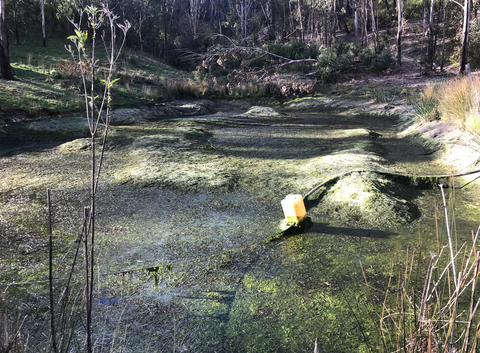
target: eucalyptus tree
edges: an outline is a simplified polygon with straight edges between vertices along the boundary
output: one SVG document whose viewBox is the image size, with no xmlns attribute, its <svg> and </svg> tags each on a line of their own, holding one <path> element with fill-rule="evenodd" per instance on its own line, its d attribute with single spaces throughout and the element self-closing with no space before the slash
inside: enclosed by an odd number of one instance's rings
<svg viewBox="0 0 480 353">
<path fill-rule="evenodd" d="M 204 17 L 206 0 L 189 0 L 189 15 L 191 26 L 193 32 L 193 36 L 194 40 L 198 38 L 198 29 L 200 24 L 200 20 Z"/>
<path fill-rule="evenodd" d="M 13 71 L 10 64 L 8 34 L 6 27 L 5 18 L 5 0 L 0 0 L 0 78 L 8 80 L 13 80 L 14 78 Z"/>
<path fill-rule="evenodd" d="M 40 2 L 41 6 L 41 10 L 42 26 L 43 44 L 44 47 L 46 47 L 46 41 L 45 24 L 45 11 L 44 0 L 41 0 Z"/>
<path fill-rule="evenodd" d="M 19 32 L 18 26 L 19 18 L 20 5 L 22 2 L 22 0 L 11 0 L 11 5 L 13 14 L 14 28 L 15 40 L 17 45 L 21 44 L 20 43 Z"/>
<path fill-rule="evenodd" d="M 297 6 L 297 16 L 298 26 L 297 28 L 300 32 L 300 37 L 303 41 L 305 37 L 303 22 L 302 9 L 302 1 L 300 0 L 296 0 Z"/>
<path fill-rule="evenodd" d="M 245 38 L 249 35 L 247 30 L 250 13 L 251 8 L 254 2 L 253 0 L 235 0 L 234 3 L 235 9 L 240 20 L 240 24 L 241 32 L 242 37 Z"/>
<path fill-rule="evenodd" d="M 209 18 L 211 27 L 219 34 L 223 34 L 223 29 L 224 23 L 228 14 L 230 10 L 230 5 L 229 1 L 223 0 L 209 0 Z"/>
<path fill-rule="evenodd" d="M 127 17 L 132 26 L 133 30 L 136 35 L 141 52 L 145 51 L 144 50 L 144 43 L 148 38 L 148 34 L 152 32 L 152 29 L 149 22 L 150 19 L 153 14 L 153 11 L 151 11 L 149 0 L 131 0 L 126 6 L 128 15 Z"/>
<path fill-rule="evenodd" d="M 312 5 L 312 10 L 318 13 L 319 30 L 320 28 L 322 33 L 319 35 L 323 37 L 323 44 L 330 47 L 335 37 L 336 23 L 336 11 L 337 9 L 336 0 L 316 0 Z"/>
<path fill-rule="evenodd" d="M 397 17 L 398 15 L 397 24 L 397 35 L 396 39 L 397 51 L 397 64 L 401 66 L 402 52 L 402 46 L 403 24 L 403 11 L 402 0 L 397 0 Z"/>
<path fill-rule="evenodd" d="M 428 69 L 432 69 L 434 61 L 435 50 L 434 27 L 434 16 L 435 0 L 431 0 L 430 2 L 429 17 L 427 34 L 428 38 L 427 43 L 427 61 L 426 59 L 427 67 Z"/>
<path fill-rule="evenodd" d="M 370 7 L 371 21 L 371 28 L 373 36 L 375 50 L 376 49 L 377 51 L 379 43 L 377 29 L 375 17 L 375 6 L 373 0 L 370 0 L 369 3 Z"/>
<path fill-rule="evenodd" d="M 469 35 L 470 33 L 470 6 L 471 0 L 464 0 L 463 11 L 464 14 L 463 19 L 462 41 L 462 45 L 460 55 L 460 73 L 464 75 L 467 66 L 468 58 Z"/>
<path fill-rule="evenodd" d="M 265 0 L 259 2 L 259 5 L 262 11 L 267 29 L 267 33 L 274 33 L 275 27 L 275 21 L 273 4 L 273 0 Z"/>
</svg>

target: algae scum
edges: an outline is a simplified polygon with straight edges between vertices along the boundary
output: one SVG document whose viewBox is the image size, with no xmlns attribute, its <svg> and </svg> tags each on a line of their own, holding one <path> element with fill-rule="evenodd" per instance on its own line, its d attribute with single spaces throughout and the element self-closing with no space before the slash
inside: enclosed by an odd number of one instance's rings
<svg viewBox="0 0 480 353">
<path fill-rule="evenodd" d="M 266 107 L 252 107 L 248 111 L 234 112 L 226 106 L 209 115 L 185 117 L 180 106 L 168 115 L 137 111 L 120 111 L 109 136 L 98 201 L 97 234 L 98 273 L 95 312 L 95 343 L 98 351 L 123 347 L 129 352 L 312 352 L 316 341 L 324 352 L 352 352 L 372 344 L 367 338 L 379 323 L 369 317 L 375 295 L 366 290 L 363 271 L 373 287 L 385 289 L 393 260 L 404 257 L 406 249 L 416 249 L 420 237 L 428 247 L 436 244 L 434 206 L 442 201 L 438 190 L 423 189 L 389 177 L 389 173 L 418 174 L 444 174 L 443 167 L 435 163 L 438 146 L 426 143 L 416 135 L 398 136 L 395 117 L 360 115 L 348 113 L 291 110 L 283 113 Z M 82 207 L 88 203 L 89 155 L 84 123 L 76 118 L 57 118 L 49 120 L 1 127 L 0 283 L 36 282 L 8 287 L 5 294 L 8 305 L 28 315 L 23 329 L 30 334 L 30 351 L 42 351 L 48 335 L 47 300 L 47 232 L 44 193 L 51 188 L 54 207 L 55 264 L 68 263 L 72 259 L 75 239 L 80 228 Z M 280 202 L 290 192 L 304 195 L 317 184 L 343 173 L 347 174 L 311 195 L 306 203 L 310 222 L 302 229 L 278 236 L 283 217 Z M 456 191 L 457 245 L 468 239 L 478 220 L 478 207 L 470 189 Z M 207 114 L 214 106 L 204 103 L 197 109 L 190 103 L 185 110 Z"/>
</svg>

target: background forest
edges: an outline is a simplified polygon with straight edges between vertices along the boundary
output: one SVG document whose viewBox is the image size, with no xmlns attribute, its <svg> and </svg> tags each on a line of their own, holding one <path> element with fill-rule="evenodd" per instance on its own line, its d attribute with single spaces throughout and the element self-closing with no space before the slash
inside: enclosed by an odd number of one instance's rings
<svg viewBox="0 0 480 353">
<path fill-rule="evenodd" d="M 137 52 L 146 54 L 182 69 L 197 70 L 197 78 L 227 76 L 235 69 L 255 73 L 256 80 L 281 69 L 315 74 L 323 81 L 335 80 L 335 73 L 352 71 L 359 64 L 380 71 L 388 69 L 394 61 L 401 65 L 402 57 L 402 40 L 405 25 L 415 19 L 416 42 L 414 46 L 419 61 L 425 69 L 443 68 L 449 62 L 459 62 L 462 73 L 468 60 L 474 69 L 480 64 L 477 53 L 480 49 L 479 26 L 477 22 L 478 1 L 468 1 L 461 5 L 456 1 L 436 0 L 383 1 L 365 0 L 356 1 L 344 0 L 294 0 L 143 0 L 119 1 L 113 0 L 108 5 L 120 17 L 119 22 L 128 21 L 132 26 L 126 42 L 127 47 Z M 69 20 L 78 20 L 77 4 L 72 1 L 48 0 L 2 0 L 6 9 L 1 13 L 4 19 L 4 31 L 9 34 L 10 46 L 23 44 L 43 29 L 43 45 L 47 45 L 49 34 L 72 34 L 74 28 Z M 467 61 L 468 43 L 470 41 L 470 55 Z M 291 60 L 301 60 L 292 66 Z"/>
</svg>

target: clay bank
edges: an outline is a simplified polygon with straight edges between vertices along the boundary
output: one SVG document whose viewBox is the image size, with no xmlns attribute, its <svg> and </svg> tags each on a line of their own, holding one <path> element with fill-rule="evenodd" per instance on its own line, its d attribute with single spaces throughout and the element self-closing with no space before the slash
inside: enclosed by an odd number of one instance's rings
<svg viewBox="0 0 480 353">
<path fill-rule="evenodd" d="M 475 137 L 441 122 L 415 125 L 408 120 L 408 113 L 333 101 L 307 99 L 290 102 L 277 108 L 230 103 L 186 102 L 150 108 L 117 111 L 112 117 L 113 125 L 106 146 L 106 160 L 99 188 L 97 227 L 98 274 L 94 318 L 97 349 L 113 349 L 121 344 L 127 352 L 312 352 L 316 340 L 325 352 L 354 352 L 366 346 L 365 331 L 378 323 L 365 321 L 360 328 L 357 318 L 368 314 L 358 298 L 371 295 L 365 284 L 365 276 L 374 288 L 386 288 L 392 264 L 423 244 L 424 251 L 436 247 L 435 209 L 442 203 L 437 184 L 452 185 L 452 180 L 438 176 L 478 169 L 480 150 Z M 32 337 L 29 344 L 39 351 L 45 346 L 44 334 L 48 336 L 47 263 L 48 258 L 45 190 L 50 187 L 54 208 L 55 264 L 70 261 L 89 194 L 89 142 L 82 117 L 58 117 L 40 121 L 5 125 L 0 128 L 0 281 L 9 305 L 28 315 L 23 327 Z M 471 239 L 471 230 L 477 228 L 480 218 L 475 175 L 455 179 L 456 239 L 456 247 Z M 289 193 L 304 195 L 324 181 L 330 181 L 309 196 L 306 203 L 309 222 L 303 229 L 280 235 L 283 216 L 280 202 Z M 443 224 L 442 212 L 437 212 L 439 225 Z"/>
</svg>

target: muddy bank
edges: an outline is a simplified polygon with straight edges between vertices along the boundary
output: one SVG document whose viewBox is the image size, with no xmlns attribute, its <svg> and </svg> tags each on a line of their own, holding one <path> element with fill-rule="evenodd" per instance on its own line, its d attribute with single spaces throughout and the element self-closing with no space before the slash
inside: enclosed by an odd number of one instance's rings
<svg viewBox="0 0 480 353">
<path fill-rule="evenodd" d="M 285 351 L 298 352 L 312 351 L 315 339 L 320 337 L 325 351 L 353 351 L 366 344 L 351 314 L 362 315 L 361 307 L 349 308 L 345 302 L 366 291 L 359 261 L 363 264 L 373 285 L 384 286 L 393 256 L 416 244 L 419 233 L 428 245 L 436 242 L 432 206 L 439 196 L 436 191 L 419 188 L 387 177 L 388 172 L 409 175 L 444 174 L 449 170 L 444 163 L 445 147 L 413 130 L 402 128 L 404 122 L 394 114 L 371 114 L 366 111 L 326 108 L 322 105 L 308 106 L 301 100 L 301 109 L 293 102 L 284 110 L 257 106 L 244 109 L 222 106 L 218 111 L 194 117 L 181 117 L 177 114 L 157 116 L 127 111 L 119 112 L 106 147 L 106 160 L 98 198 L 98 286 L 96 308 L 98 347 L 120 344 L 115 327 L 126 333 L 126 351 L 271 352 Z M 52 188 L 56 263 L 71 260 L 73 246 L 81 221 L 82 207 L 88 203 L 89 167 L 89 141 L 77 134 L 83 122 L 74 118 L 56 122 L 36 122 L 21 128 L 39 140 L 2 146 L 1 158 L 0 268 L 1 284 L 46 280 L 46 253 L 45 188 Z M 354 173 L 312 195 L 307 206 L 311 222 L 308 228 L 273 241 L 265 241 L 279 232 L 283 215 L 279 202 L 289 193 L 305 194 L 321 182 L 340 174 L 357 170 L 374 171 L 382 173 Z M 12 307 L 22 297 L 21 310 L 30 314 L 25 326 L 32 332 L 44 322 L 46 284 L 11 286 L 8 292 Z M 478 206 L 472 185 L 457 192 L 459 221 L 459 241 L 469 238 L 470 229 L 478 219 Z M 5 134 L 15 137 L 15 127 L 4 127 Z M 48 131 L 54 131 L 47 141 L 41 136 Z"/>
</svg>

